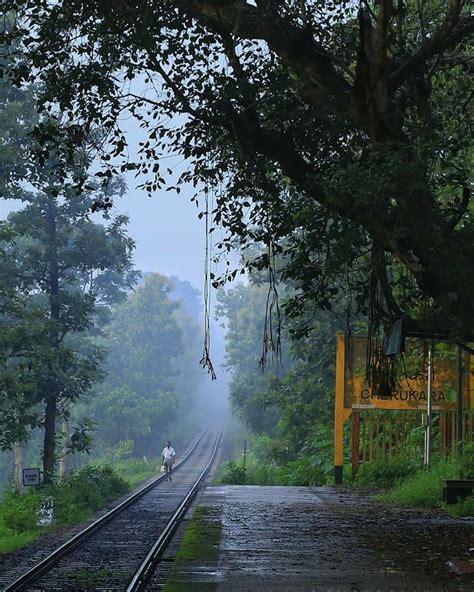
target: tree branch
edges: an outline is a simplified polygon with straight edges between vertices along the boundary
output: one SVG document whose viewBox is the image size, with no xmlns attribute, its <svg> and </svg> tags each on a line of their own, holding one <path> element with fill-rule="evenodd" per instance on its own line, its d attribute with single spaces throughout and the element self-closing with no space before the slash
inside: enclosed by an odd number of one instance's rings
<svg viewBox="0 0 474 592">
<path fill-rule="evenodd" d="M 172 78 L 161 65 L 154 55 L 150 52 L 148 52 L 148 59 L 150 69 L 160 74 L 165 82 L 172 90 L 182 105 L 184 112 L 185 112 L 199 120 L 216 126 L 225 126 L 225 121 L 215 116 L 211 117 L 208 113 L 203 113 L 194 108 L 186 95 L 180 87 Z M 142 101 L 160 107 L 160 104 L 148 98 L 141 98 Z"/>
<path fill-rule="evenodd" d="M 456 209 L 447 225 L 449 229 L 454 229 L 455 227 L 460 221 L 466 212 L 469 206 L 471 198 L 471 190 L 467 187 L 463 187 L 463 193 L 461 202 Z"/>
<path fill-rule="evenodd" d="M 462 7 L 462 0 L 451 0 L 445 18 L 433 35 L 423 41 L 419 50 L 415 53 L 399 68 L 394 72 L 390 78 L 390 90 L 393 92 L 417 71 L 422 64 L 436 55 L 454 46 L 474 32 L 474 17 L 470 16 L 460 21 L 460 14 Z"/>
<path fill-rule="evenodd" d="M 323 105 L 344 118 L 348 118 L 350 113 L 351 86 L 335 67 L 336 58 L 329 52 L 308 33 L 308 29 L 296 25 L 287 19 L 282 17 L 274 10 L 270 11 L 258 6 L 249 5 L 245 0 L 216 0 L 212 1 L 194 0 L 173 0 L 173 4 L 188 15 L 193 17 L 204 26 L 221 33 L 223 28 L 233 35 L 244 39 L 263 40 L 298 77 L 305 89 L 304 98 L 311 104 Z"/>
</svg>

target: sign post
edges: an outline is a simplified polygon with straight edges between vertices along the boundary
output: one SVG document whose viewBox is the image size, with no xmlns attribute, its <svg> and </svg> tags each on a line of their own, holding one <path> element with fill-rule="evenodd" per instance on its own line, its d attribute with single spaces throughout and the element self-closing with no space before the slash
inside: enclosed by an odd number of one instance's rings
<svg viewBox="0 0 474 592">
<path fill-rule="evenodd" d="M 458 344 L 457 349 L 457 387 L 456 410 L 456 440 L 458 447 L 462 446 L 463 436 L 463 387 L 464 389 L 463 380 L 463 356 L 462 351 L 460 346 Z"/>
<path fill-rule="evenodd" d="M 22 473 L 23 485 L 26 486 L 33 486 L 40 485 L 40 472 L 39 468 L 27 468 L 23 469 Z"/>
<path fill-rule="evenodd" d="M 352 409 L 345 406 L 346 357 L 346 337 L 344 333 L 337 333 L 336 369 L 335 400 L 335 419 L 334 442 L 334 475 L 336 484 L 343 484 L 344 449 L 344 423 L 351 415 Z"/>
</svg>

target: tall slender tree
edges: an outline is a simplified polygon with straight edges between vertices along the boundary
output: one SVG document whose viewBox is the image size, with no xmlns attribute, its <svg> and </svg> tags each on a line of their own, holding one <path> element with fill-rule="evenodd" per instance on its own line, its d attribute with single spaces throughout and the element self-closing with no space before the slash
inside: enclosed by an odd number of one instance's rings
<svg viewBox="0 0 474 592">
<path fill-rule="evenodd" d="M 98 347 L 77 337 L 101 321 L 100 309 L 124 298 L 126 290 L 132 286 L 135 280 L 131 258 L 134 243 L 126 234 L 127 219 L 123 216 L 107 220 L 104 225 L 91 220 L 91 207 L 94 202 L 94 193 L 89 192 L 79 195 L 55 196 L 45 192 L 38 192 L 24 197 L 26 204 L 23 209 L 9 215 L 8 226 L 19 239 L 13 242 L 3 244 L 3 260 L 9 262 L 9 273 L 27 299 L 26 306 L 42 319 L 40 343 L 35 345 L 35 351 L 25 351 L 22 358 L 29 364 L 31 379 L 35 387 L 35 396 L 29 403 L 43 405 L 43 417 L 40 423 L 44 429 L 44 473 L 47 480 L 52 478 L 54 470 L 58 412 L 67 412 L 67 402 L 72 401 L 88 390 L 99 377 L 102 355 Z"/>
</svg>

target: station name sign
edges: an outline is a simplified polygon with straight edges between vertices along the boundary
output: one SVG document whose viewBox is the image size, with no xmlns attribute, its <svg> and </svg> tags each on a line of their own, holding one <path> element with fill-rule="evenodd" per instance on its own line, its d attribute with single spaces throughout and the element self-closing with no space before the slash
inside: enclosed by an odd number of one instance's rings
<svg viewBox="0 0 474 592">
<path fill-rule="evenodd" d="M 345 336 L 346 347 L 344 377 L 344 408 L 365 409 L 424 410 L 427 406 L 428 392 L 426 360 L 420 353 L 422 346 L 421 342 L 412 342 L 411 350 L 406 353 L 402 366 L 403 370 L 398 373 L 396 385 L 392 392 L 382 394 L 375 391 L 368 385 L 365 378 L 366 366 L 367 337 L 363 336 Z M 434 356 L 434 373 L 432 407 L 438 411 L 456 410 L 458 372 L 456 351 L 448 345 Z M 462 389 L 464 410 L 474 406 L 474 358 L 463 353 L 463 374 Z"/>
</svg>

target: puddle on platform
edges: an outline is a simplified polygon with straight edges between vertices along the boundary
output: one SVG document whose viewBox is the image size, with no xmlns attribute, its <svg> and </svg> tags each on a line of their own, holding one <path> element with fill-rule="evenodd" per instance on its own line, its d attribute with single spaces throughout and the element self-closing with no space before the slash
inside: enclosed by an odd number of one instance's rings
<svg viewBox="0 0 474 592">
<path fill-rule="evenodd" d="M 467 560 L 461 560 L 457 559 L 447 562 L 447 566 L 453 571 L 461 575 L 474 574 L 474 558 Z"/>
<path fill-rule="evenodd" d="M 212 582 L 222 582 L 224 578 L 224 573 L 220 570 L 211 570 L 204 568 L 194 568 L 186 571 L 181 574 L 186 576 L 186 580 L 189 580 L 195 582 L 211 583 Z"/>
</svg>

